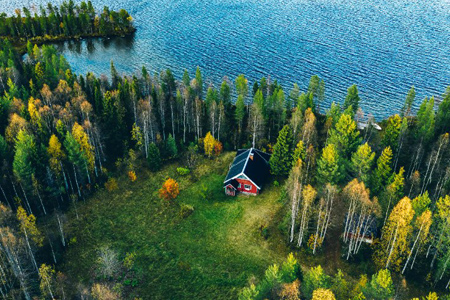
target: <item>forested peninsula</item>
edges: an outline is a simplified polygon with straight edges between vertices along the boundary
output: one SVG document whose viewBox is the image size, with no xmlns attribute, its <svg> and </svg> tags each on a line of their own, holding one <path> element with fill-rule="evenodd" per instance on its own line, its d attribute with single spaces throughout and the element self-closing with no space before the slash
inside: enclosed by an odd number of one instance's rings
<svg viewBox="0 0 450 300">
<path fill-rule="evenodd" d="M 345 99 L 325 99 L 325 81 L 314 75 L 306 87 L 295 84 L 289 92 L 269 77 L 251 83 L 242 73 L 234 79 L 226 77 L 219 83 L 207 83 L 198 67 L 192 75 L 186 69 L 178 81 L 170 69 L 151 75 L 145 67 L 137 74 L 120 76 L 112 61 L 110 78 L 91 74 L 74 74 L 66 60 L 52 46 L 27 44 L 28 55 L 24 59 L 8 39 L 0 40 L 0 297 L 6 299 L 330 299 L 449 299 L 450 271 L 450 88 L 444 91 L 437 106 L 434 98 L 416 99 L 414 86 L 406 94 L 402 110 L 377 124 L 370 114 L 361 110 L 357 85 L 350 86 Z M 270 176 L 260 195 L 229 197 L 224 194 L 223 182 L 237 150 L 253 147 L 270 154 Z M 90 3 L 70 8 L 70 2 L 58 9 L 63 26 L 48 26 L 45 32 L 61 34 L 68 24 L 86 18 L 103 28 L 102 17 L 93 17 Z M 13 17 L 0 22 L 4 29 L 28 19 Z M 24 22 L 21 29 L 12 29 L 21 37 L 33 32 Z M 58 18 L 56 10 L 44 20 Z M 415 101 L 421 101 L 418 111 L 413 111 Z M 78 11 L 76 19 L 69 18 L 70 12 Z M 72 29 L 87 30 L 83 27 L 68 25 Z"/>
<path fill-rule="evenodd" d="M 132 18 L 126 10 L 122 9 L 117 12 L 110 10 L 106 5 L 100 13 L 97 13 L 90 0 L 89 2 L 82 1 L 79 5 L 75 4 L 73 0 L 61 3 L 60 7 L 54 6 L 50 3 L 45 8 L 41 6 L 38 10 L 34 8 L 34 14 L 26 7 L 14 10 L 16 15 L 9 16 L 5 13 L 0 13 L 0 38 L 7 39 L 15 45 L 24 46 L 28 42 L 35 44 L 54 42 L 93 37 L 101 37 L 124 36 L 132 34 L 136 31 Z"/>
</svg>

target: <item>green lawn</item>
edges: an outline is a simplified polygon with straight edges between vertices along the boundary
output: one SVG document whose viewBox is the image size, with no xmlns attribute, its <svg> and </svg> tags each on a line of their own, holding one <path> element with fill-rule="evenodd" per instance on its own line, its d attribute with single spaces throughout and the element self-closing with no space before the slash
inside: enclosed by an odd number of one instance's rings
<svg viewBox="0 0 450 300">
<path fill-rule="evenodd" d="M 202 159 L 193 174 L 183 177 L 177 175 L 176 168 L 182 165 L 178 163 L 170 164 L 157 173 L 140 173 L 136 182 L 132 183 L 126 178 L 119 179 L 119 189 L 109 194 L 105 189 L 98 192 L 86 202 L 78 205 L 79 220 L 71 211 L 68 231 L 70 239 L 77 241 L 71 243 L 67 250 L 61 267 L 63 271 L 80 280 L 88 286 L 92 283 L 97 252 L 100 247 L 106 245 L 115 250 L 123 257 L 127 251 L 137 253 L 136 268 L 140 272 L 138 285 L 131 290 L 131 297 L 137 296 L 147 299 L 200 299 L 204 298 L 225 299 L 235 298 L 240 290 L 252 276 L 261 277 L 265 269 L 271 264 L 282 261 L 286 257 L 289 250 L 276 227 L 269 227 L 269 235 L 267 239 L 262 236 L 261 228 L 268 225 L 277 226 L 280 222 L 282 204 L 279 199 L 280 188 L 270 183 L 266 184 L 263 193 L 256 197 L 248 196 L 228 197 L 223 194 L 222 182 L 235 153 L 225 153 L 217 160 Z M 167 176 L 174 178 L 180 183 L 180 194 L 174 203 L 167 203 L 159 199 L 157 191 Z M 196 209 L 191 215 L 183 218 L 180 213 L 182 203 L 191 205 Z M 211 191 L 211 200 L 205 200 L 201 195 L 202 185 L 208 186 Z"/>
</svg>

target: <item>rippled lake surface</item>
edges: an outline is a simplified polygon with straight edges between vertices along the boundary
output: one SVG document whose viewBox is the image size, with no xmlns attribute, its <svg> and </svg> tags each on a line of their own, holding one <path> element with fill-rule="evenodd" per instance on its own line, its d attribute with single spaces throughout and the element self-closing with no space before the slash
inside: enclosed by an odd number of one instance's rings
<svg viewBox="0 0 450 300">
<path fill-rule="evenodd" d="M 100 8 L 106 5 L 113 9 L 126 8 L 134 18 L 138 30 L 134 38 L 87 41 L 67 43 L 58 46 L 71 64 L 75 72 L 84 73 L 91 71 L 98 75 L 103 74 L 109 75 L 110 60 L 114 60 L 117 69 L 123 73 L 139 72 L 143 64 L 153 71 L 169 68 L 180 78 L 184 69 L 188 69 L 193 77 L 197 64 L 201 68 L 206 82 L 211 82 L 218 85 L 225 74 L 233 79 L 243 72 L 252 82 L 264 76 L 276 79 L 289 91 L 295 81 L 305 90 L 310 77 L 316 74 L 325 80 L 327 103 L 332 101 L 343 102 L 348 87 L 355 82 L 359 87 L 363 110 L 381 119 L 398 111 L 402 105 L 407 92 L 413 84 L 416 88 L 416 106 L 426 96 L 436 95 L 439 100 L 450 80 L 450 0 L 297 0 L 291 1 L 269 0 L 208 0 L 92 0 L 95 7 Z M 1 9 L 10 13 L 17 7 L 45 4 L 48 0 L 3 0 Z M 63 0 L 53 0 L 52 3 L 59 3 Z"/>
</svg>

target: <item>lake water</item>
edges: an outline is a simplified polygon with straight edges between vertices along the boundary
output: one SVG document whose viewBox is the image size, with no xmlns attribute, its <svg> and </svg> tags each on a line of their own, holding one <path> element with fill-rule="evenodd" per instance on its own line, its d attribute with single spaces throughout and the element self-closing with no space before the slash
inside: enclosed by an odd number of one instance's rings
<svg viewBox="0 0 450 300">
<path fill-rule="evenodd" d="M 298 83 L 301 89 L 306 89 L 310 76 L 316 74 L 325 80 L 327 103 L 332 101 L 343 102 L 348 87 L 355 82 L 359 87 L 363 110 L 381 118 L 398 112 L 411 85 L 415 85 L 417 97 L 416 105 L 426 96 L 440 96 L 450 82 L 450 0 L 295 0 L 291 1 L 269 0 L 151 0 L 91 0 L 96 8 L 102 8 L 105 4 L 114 9 L 125 8 L 132 14 L 138 31 L 132 39 L 97 40 L 88 42 L 66 43 L 59 47 L 77 73 L 92 71 L 96 74 L 109 74 L 110 59 L 114 60 L 117 69 L 123 73 L 139 72 L 143 64 L 153 71 L 169 68 L 180 78 L 184 69 L 188 69 L 192 77 L 198 64 L 206 81 L 219 85 L 224 74 L 233 79 L 243 72 L 252 82 L 264 76 L 276 79 L 285 87 L 288 93 L 294 82 Z M 17 7 L 43 4 L 48 0 L 3 0 L 2 10 L 11 13 Z M 52 0 L 55 5 L 63 0 Z"/>
</svg>

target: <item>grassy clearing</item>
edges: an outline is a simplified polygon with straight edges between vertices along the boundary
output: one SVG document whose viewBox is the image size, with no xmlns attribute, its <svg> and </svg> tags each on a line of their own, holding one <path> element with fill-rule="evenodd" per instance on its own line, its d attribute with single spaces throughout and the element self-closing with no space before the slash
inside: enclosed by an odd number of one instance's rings
<svg viewBox="0 0 450 300">
<path fill-rule="evenodd" d="M 65 255 L 62 267 L 63 271 L 89 285 L 95 277 L 94 267 L 98 249 L 106 245 L 119 252 L 122 257 L 128 252 L 136 252 L 136 268 L 140 274 L 139 284 L 132 290 L 132 296 L 156 299 L 199 299 L 204 298 L 227 299 L 236 298 L 238 292 L 252 276 L 260 277 L 269 264 L 282 261 L 289 251 L 277 229 L 269 227 L 268 238 L 263 237 L 262 228 L 271 224 L 278 224 L 280 220 L 282 204 L 279 200 L 280 188 L 268 183 L 259 197 L 241 196 L 234 198 L 224 196 L 222 182 L 235 153 L 226 153 L 215 161 L 203 159 L 192 175 L 181 177 L 176 172 L 179 163 L 168 165 L 161 172 L 139 174 L 138 181 L 131 183 L 123 177 L 117 191 L 109 193 L 105 190 L 100 191 L 84 204 L 78 206 L 79 220 L 72 211 L 68 230 L 72 242 Z M 166 203 L 159 199 L 157 191 L 167 176 L 174 178 L 180 183 L 180 194 L 174 203 Z M 182 203 L 192 205 L 196 211 L 184 219 L 180 213 Z M 206 200 L 200 195 L 205 185 L 211 190 L 210 200 Z"/>
</svg>

